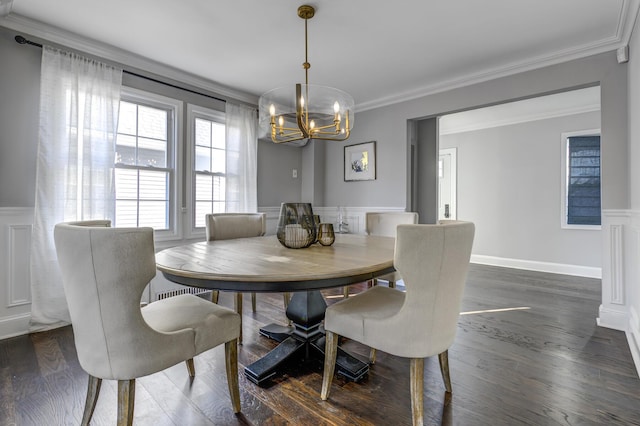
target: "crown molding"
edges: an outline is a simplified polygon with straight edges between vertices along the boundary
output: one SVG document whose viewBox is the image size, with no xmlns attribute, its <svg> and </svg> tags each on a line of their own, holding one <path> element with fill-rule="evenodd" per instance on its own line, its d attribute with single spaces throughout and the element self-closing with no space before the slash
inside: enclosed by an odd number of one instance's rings
<svg viewBox="0 0 640 426">
<path fill-rule="evenodd" d="M 600 111 L 600 104 L 591 104 L 572 107 L 552 109 L 554 108 L 540 112 L 517 115 L 510 116 L 510 117 L 487 121 L 487 120 L 472 122 L 466 125 L 460 126 L 454 126 L 447 128 L 441 127 L 440 134 L 445 135 L 460 133 L 498 127 L 535 121 L 549 119 L 578 114 Z"/>
<path fill-rule="evenodd" d="M 255 105 L 258 103 L 258 97 L 251 94 L 233 89 L 225 86 L 149 59 L 122 49 L 81 36 L 13 13 L 8 16 L 0 19 L 0 26 L 18 32 L 41 39 L 46 44 L 47 42 L 88 54 L 119 64 L 126 69 L 130 67 L 148 72 L 163 77 L 227 98 Z"/>
<path fill-rule="evenodd" d="M 413 100 L 427 96 L 504 77 L 595 55 L 615 50 L 628 45 L 638 13 L 640 6 L 640 0 L 623 0 L 618 25 L 615 36 L 592 43 L 585 44 L 576 48 L 560 50 L 549 55 L 543 55 L 493 68 L 477 73 L 469 74 L 459 78 L 448 80 L 368 102 L 361 103 L 356 105 L 356 112 L 361 112 L 390 105 Z"/>
</svg>

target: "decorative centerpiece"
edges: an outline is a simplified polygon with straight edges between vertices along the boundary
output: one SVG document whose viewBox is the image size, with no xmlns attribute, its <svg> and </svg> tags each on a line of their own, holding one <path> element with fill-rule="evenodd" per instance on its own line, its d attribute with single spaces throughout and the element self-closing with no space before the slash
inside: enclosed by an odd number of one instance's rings
<svg viewBox="0 0 640 426">
<path fill-rule="evenodd" d="M 282 203 L 280 213 L 277 229 L 277 237 L 280 243 L 288 248 L 304 248 L 308 247 L 316 241 L 316 227 L 312 207 L 310 203 Z"/>
<path fill-rule="evenodd" d="M 332 245 L 335 241 L 335 234 L 333 224 L 329 223 L 319 223 L 317 230 L 318 237 L 317 235 L 317 240 L 320 244 L 324 246 L 328 246 Z"/>
</svg>

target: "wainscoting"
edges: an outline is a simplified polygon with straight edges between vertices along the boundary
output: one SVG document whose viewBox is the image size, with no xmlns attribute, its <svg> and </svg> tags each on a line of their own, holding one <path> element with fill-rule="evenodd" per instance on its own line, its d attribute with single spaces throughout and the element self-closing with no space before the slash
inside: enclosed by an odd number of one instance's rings
<svg viewBox="0 0 640 426">
<path fill-rule="evenodd" d="M 627 338 L 635 364 L 640 375 L 640 261 L 640 211 L 622 210 L 604 210 L 602 215 L 603 245 L 602 292 L 602 302 L 599 309 L 598 325 L 626 332 Z"/>
<path fill-rule="evenodd" d="M 31 308 L 30 279 L 30 272 L 29 267 L 31 232 L 33 220 L 33 208 L 0 208 L 0 242 L 2 249 L 0 261 L 0 339 L 28 333 Z"/>
</svg>

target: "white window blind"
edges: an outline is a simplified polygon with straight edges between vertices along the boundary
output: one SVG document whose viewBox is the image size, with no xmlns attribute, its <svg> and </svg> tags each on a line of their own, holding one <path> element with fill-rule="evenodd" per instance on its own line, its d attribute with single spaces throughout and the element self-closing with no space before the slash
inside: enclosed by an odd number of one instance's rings
<svg viewBox="0 0 640 426">
<path fill-rule="evenodd" d="M 227 211 L 225 205 L 226 183 L 226 145 L 225 126 L 222 116 L 207 116 L 200 113 L 193 116 L 192 124 L 193 128 L 193 178 L 194 196 L 193 223 L 195 228 L 201 228 L 205 226 L 205 215 L 209 213 L 219 213 Z"/>
<path fill-rule="evenodd" d="M 121 101 L 116 144 L 115 172 L 116 192 L 116 212 L 114 226 L 124 227 L 149 226 L 158 231 L 170 229 L 173 221 L 171 215 L 173 201 L 171 195 L 173 166 L 172 149 L 174 130 L 174 111 L 171 105 L 157 105 L 136 100 L 134 101 L 125 99 Z"/>
</svg>

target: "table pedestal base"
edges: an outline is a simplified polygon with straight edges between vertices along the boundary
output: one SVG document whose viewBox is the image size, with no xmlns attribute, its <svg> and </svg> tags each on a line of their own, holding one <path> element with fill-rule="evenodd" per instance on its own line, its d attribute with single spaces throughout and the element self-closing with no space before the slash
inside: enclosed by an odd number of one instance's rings
<svg viewBox="0 0 640 426">
<path fill-rule="evenodd" d="M 281 343 L 279 345 L 259 360 L 245 367 L 245 375 L 251 381 L 261 386 L 275 376 L 280 368 L 287 362 L 301 357 L 306 361 L 312 356 L 324 360 L 325 340 L 321 325 L 326 307 L 326 302 L 319 291 L 295 292 L 286 311 L 287 316 L 293 323 L 294 327 L 285 327 L 272 324 L 262 328 L 259 333 Z M 338 348 L 336 371 L 351 380 L 359 381 L 368 373 L 369 365 L 352 356 L 340 348 Z"/>
</svg>

